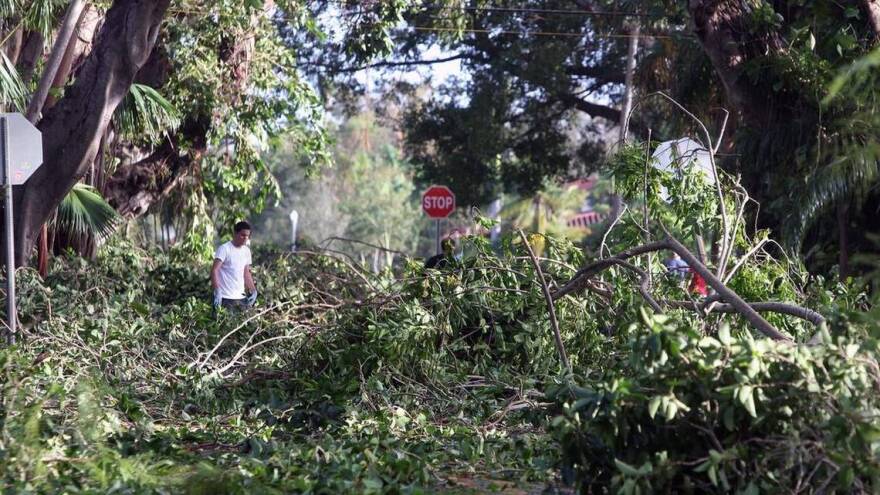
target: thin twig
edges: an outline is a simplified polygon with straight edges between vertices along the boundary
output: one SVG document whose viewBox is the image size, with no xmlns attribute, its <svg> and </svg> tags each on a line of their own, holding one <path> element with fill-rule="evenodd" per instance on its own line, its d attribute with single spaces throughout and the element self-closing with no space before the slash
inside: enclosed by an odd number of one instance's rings
<svg viewBox="0 0 880 495">
<path fill-rule="evenodd" d="M 734 267 L 724 276 L 723 283 L 727 284 L 743 264 L 753 255 L 761 248 L 767 243 L 767 239 L 763 239 L 744 255 L 740 258 Z"/>
<path fill-rule="evenodd" d="M 214 347 L 207 354 L 204 359 L 200 360 L 197 367 L 201 369 L 229 337 L 245 326 L 251 321 L 275 309 L 278 309 L 286 305 L 292 304 L 289 302 L 283 302 L 272 306 L 271 306 L 245 319 L 242 323 L 226 333 Z"/>
<path fill-rule="evenodd" d="M 737 294 L 723 283 L 684 246 L 663 228 L 667 235 L 666 241 L 672 249 L 678 253 L 681 258 L 685 260 L 692 269 L 705 279 L 708 284 L 719 294 L 721 298 L 730 304 L 759 331 L 766 336 L 776 340 L 791 341 L 791 337 L 782 333 L 766 320 Z"/>
<path fill-rule="evenodd" d="M 649 212 L 648 181 L 650 162 L 650 152 L 652 131 L 649 127 L 647 143 L 645 147 L 644 189 L 644 198 L 643 215 L 645 239 L 647 243 L 651 242 L 651 237 L 649 221 Z M 653 285 L 652 275 L 650 269 L 652 265 L 653 257 L 651 253 L 649 253 L 647 267 L 648 284 Z"/>
<path fill-rule="evenodd" d="M 603 235 L 602 240 L 599 251 L 600 258 L 604 252 L 603 251 L 607 250 L 606 244 L 607 238 L 610 233 L 616 225 L 624 215 L 628 208 L 628 205 L 624 204 L 623 210 L 621 212 L 612 222 L 608 228 Z"/>
<path fill-rule="evenodd" d="M 518 233 L 530 257 L 536 271 L 537 277 L 547 304 L 551 326 L 553 330 L 556 345 L 560 358 L 567 373 L 570 375 L 572 371 L 570 363 L 565 350 L 555 313 L 554 300 L 551 295 L 538 261 L 525 235 L 521 229 L 518 229 Z"/>
</svg>

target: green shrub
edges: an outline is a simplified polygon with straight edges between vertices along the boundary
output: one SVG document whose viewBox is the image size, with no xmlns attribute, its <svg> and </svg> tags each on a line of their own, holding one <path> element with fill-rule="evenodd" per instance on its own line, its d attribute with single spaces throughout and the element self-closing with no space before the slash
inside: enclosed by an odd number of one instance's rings
<svg viewBox="0 0 880 495">
<path fill-rule="evenodd" d="M 609 489 L 627 493 L 676 492 L 787 492 L 797 489 L 815 492 L 838 491 L 870 493 L 878 491 L 880 433 L 878 389 L 880 378 L 874 345 L 862 345 L 842 337 L 814 347 L 754 339 L 747 331 L 734 334 L 724 325 L 716 338 L 700 335 L 689 322 L 644 313 L 642 323 L 630 329 L 631 354 L 627 367 L 612 370 L 591 386 L 563 386 L 553 393 L 564 406 L 552 425 L 562 446 L 566 468 L 585 493 Z"/>
</svg>

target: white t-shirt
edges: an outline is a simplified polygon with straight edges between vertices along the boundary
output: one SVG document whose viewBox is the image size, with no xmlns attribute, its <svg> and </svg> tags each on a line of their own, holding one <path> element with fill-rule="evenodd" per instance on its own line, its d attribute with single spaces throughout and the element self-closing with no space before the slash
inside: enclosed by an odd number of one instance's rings
<svg viewBox="0 0 880 495">
<path fill-rule="evenodd" d="M 252 261 L 250 249 L 245 245 L 237 247 L 230 241 L 223 244 L 216 249 L 214 256 L 215 260 L 222 261 L 218 276 L 218 286 L 221 298 L 230 299 L 241 299 L 245 297 L 244 271 L 245 267 L 250 265 Z"/>
</svg>

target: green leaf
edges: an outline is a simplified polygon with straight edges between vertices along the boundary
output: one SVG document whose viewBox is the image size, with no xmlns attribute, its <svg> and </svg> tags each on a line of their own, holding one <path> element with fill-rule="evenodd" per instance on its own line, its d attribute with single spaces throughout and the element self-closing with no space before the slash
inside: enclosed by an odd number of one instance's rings
<svg viewBox="0 0 880 495">
<path fill-rule="evenodd" d="M 120 218 L 116 212 L 93 187 L 78 182 L 59 204 L 58 209 L 57 226 L 70 235 L 92 235 L 98 238 L 104 238 L 113 232 Z"/>
<path fill-rule="evenodd" d="M 715 464 L 712 464 L 708 469 L 707 473 L 713 485 L 716 486 L 718 485 L 717 474 L 717 468 Z"/>
<path fill-rule="evenodd" d="M 4 50 L 0 50 L 0 104 L 11 107 L 20 112 L 25 112 L 27 92 L 24 84 L 15 66 L 7 57 Z"/>
<path fill-rule="evenodd" d="M 164 136 L 167 132 L 175 130 L 180 124 L 180 116 L 178 110 L 166 99 L 154 89 L 148 86 L 136 83 L 131 85 L 128 93 L 113 115 L 113 123 L 119 133 L 128 139 L 138 141 L 156 142 Z"/>
<path fill-rule="evenodd" d="M 753 387 L 748 385 L 744 385 L 739 392 L 738 398 L 741 403 L 749 413 L 753 417 L 757 417 L 755 405 L 754 400 Z"/>
<path fill-rule="evenodd" d="M 661 401 L 664 397 L 660 396 L 654 396 L 649 402 L 648 409 L 649 417 L 654 418 L 659 407 L 660 407 Z"/>
<path fill-rule="evenodd" d="M 620 472 L 627 476 L 632 477 L 636 477 L 640 475 L 640 471 L 636 468 L 615 458 L 615 464 Z"/>
</svg>

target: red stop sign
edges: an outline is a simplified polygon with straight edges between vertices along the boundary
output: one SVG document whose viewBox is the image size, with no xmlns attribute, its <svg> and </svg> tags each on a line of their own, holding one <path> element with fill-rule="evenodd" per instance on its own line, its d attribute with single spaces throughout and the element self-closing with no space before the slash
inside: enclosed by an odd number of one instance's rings
<svg viewBox="0 0 880 495">
<path fill-rule="evenodd" d="M 455 208 L 455 196 L 449 188 L 445 186 L 435 185 L 431 185 L 422 195 L 422 207 L 424 212 L 431 218 L 445 218 L 449 216 Z"/>
</svg>

